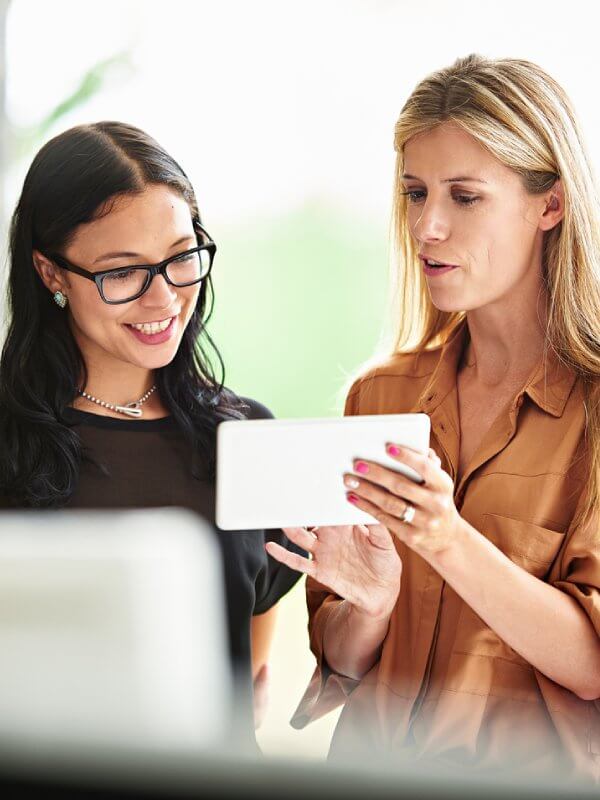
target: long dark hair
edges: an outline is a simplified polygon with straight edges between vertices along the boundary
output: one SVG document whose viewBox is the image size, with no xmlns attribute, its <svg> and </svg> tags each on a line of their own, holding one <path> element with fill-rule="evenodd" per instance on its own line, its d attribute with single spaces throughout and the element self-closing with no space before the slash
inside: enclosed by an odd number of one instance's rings
<svg viewBox="0 0 600 800">
<path fill-rule="evenodd" d="M 117 122 L 101 122 L 72 128 L 52 139 L 38 152 L 28 172 L 10 226 L 9 327 L 0 362 L 0 494 L 12 505 L 32 507 L 60 507 L 68 501 L 77 483 L 82 459 L 86 458 L 77 434 L 65 421 L 65 409 L 72 404 L 82 376 L 87 377 L 84 361 L 69 326 L 65 312 L 56 305 L 34 267 L 32 251 L 61 252 L 70 242 L 77 227 L 110 210 L 112 199 L 141 192 L 150 184 L 165 184 L 179 193 L 188 203 L 193 220 L 199 220 L 198 206 L 191 183 L 179 165 L 154 139 L 135 127 Z M 243 403 L 223 386 L 223 362 L 205 327 L 212 311 L 214 296 L 210 279 L 202 283 L 197 304 L 173 361 L 157 371 L 156 380 L 161 399 L 193 448 L 192 470 L 197 476 L 201 470 L 214 471 L 215 428 L 222 419 L 243 417 Z M 208 354 L 209 348 L 216 358 L 220 375 L 217 379 Z"/>
</svg>

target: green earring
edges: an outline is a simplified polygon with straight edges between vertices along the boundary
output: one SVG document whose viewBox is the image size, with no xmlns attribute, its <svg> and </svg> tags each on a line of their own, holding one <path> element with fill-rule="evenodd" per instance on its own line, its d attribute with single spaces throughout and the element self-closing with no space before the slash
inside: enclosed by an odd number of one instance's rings
<svg viewBox="0 0 600 800">
<path fill-rule="evenodd" d="M 53 295 L 54 300 L 59 307 L 64 309 L 68 301 L 68 299 L 62 292 L 58 291 Z"/>
</svg>

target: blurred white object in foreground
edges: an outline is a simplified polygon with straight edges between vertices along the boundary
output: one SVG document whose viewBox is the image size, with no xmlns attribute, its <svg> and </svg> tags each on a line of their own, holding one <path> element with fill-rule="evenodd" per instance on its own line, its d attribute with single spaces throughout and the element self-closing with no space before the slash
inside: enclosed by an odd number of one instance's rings
<svg viewBox="0 0 600 800">
<path fill-rule="evenodd" d="M 213 533 L 201 518 L 181 509 L 99 512 L 90 511 L 8 512 L 0 514 L 0 748 L 66 752 L 108 747 L 136 751 L 199 751 L 215 747 L 228 732 L 231 708 L 231 679 L 227 652 L 222 569 Z"/>
</svg>

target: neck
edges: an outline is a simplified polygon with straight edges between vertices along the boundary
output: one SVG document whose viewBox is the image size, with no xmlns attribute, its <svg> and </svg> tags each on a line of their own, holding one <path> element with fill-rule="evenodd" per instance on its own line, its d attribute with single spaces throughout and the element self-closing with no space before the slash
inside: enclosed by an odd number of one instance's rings
<svg viewBox="0 0 600 800">
<path fill-rule="evenodd" d="M 98 399 L 116 406 L 125 406 L 129 403 L 139 401 L 156 382 L 155 371 L 114 357 L 82 335 L 76 328 L 73 332 L 86 366 L 87 380 L 84 386 L 82 377 L 77 388 Z M 142 406 L 143 419 L 153 419 L 168 416 L 169 412 L 162 402 L 158 391 L 154 391 Z M 88 412 L 125 419 L 123 414 L 101 406 L 96 403 L 78 395 L 73 402 L 73 407 Z"/>
<path fill-rule="evenodd" d="M 115 406 L 125 406 L 129 403 L 139 401 L 152 387 L 155 383 L 155 376 L 152 370 L 140 368 L 130 364 L 123 364 L 120 368 L 114 365 L 109 369 L 103 369 L 98 365 L 87 364 L 88 376 L 86 384 L 80 383 L 78 389 L 83 390 L 90 396 Z M 72 404 L 75 408 L 93 413 L 124 419 L 127 415 L 102 406 L 88 398 L 78 395 Z M 165 416 L 169 413 L 161 402 L 158 392 L 154 391 L 141 406 L 143 418 L 149 419 Z"/>
<path fill-rule="evenodd" d="M 542 356 L 546 334 L 546 306 L 544 298 L 540 295 L 540 302 L 531 304 L 521 302 L 501 303 L 467 312 L 467 322 L 469 333 L 469 341 L 463 359 L 463 368 L 468 368 L 471 379 L 484 386 L 489 388 L 508 383 L 518 383 L 525 380 Z"/>
</svg>

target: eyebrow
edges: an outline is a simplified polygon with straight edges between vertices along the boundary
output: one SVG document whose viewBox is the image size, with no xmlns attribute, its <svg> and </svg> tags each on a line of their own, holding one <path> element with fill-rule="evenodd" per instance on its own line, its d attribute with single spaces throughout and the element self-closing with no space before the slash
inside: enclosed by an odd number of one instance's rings
<svg viewBox="0 0 600 800">
<path fill-rule="evenodd" d="M 465 181 L 484 183 L 488 183 L 484 179 L 467 176 L 459 176 L 442 180 L 441 183 L 467 182 Z M 403 174 L 403 179 L 422 180 L 415 176 L 408 174 Z"/>
<path fill-rule="evenodd" d="M 106 261 L 116 259 L 127 258 L 140 257 L 139 253 L 127 251 L 123 251 L 119 252 L 112 252 L 101 255 L 92 262 L 94 265 L 101 261 Z M 194 234 L 190 233 L 179 238 L 177 241 L 173 242 L 169 249 L 171 249 L 181 244 L 194 238 Z"/>
</svg>

